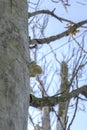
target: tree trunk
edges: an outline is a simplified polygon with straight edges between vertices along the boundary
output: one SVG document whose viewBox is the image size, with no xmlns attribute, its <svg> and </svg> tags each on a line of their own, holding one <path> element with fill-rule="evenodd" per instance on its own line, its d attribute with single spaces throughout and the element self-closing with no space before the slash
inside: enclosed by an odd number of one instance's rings
<svg viewBox="0 0 87 130">
<path fill-rule="evenodd" d="M 27 130 L 27 120 L 29 101 L 29 87 L 28 70 L 26 62 L 28 59 L 28 40 L 27 21 L 27 1 L 25 0 L 0 0 L 0 130 Z"/>
<path fill-rule="evenodd" d="M 67 116 L 68 107 L 69 101 L 64 102 L 62 103 L 63 102 L 59 103 L 59 107 L 58 112 L 59 120 L 57 126 L 57 130 L 66 130 Z M 60 71 L 61 79 L 61 84 L 60 89 L 61 95 L 66 95 L 64 94 L 68 95 L 69 91 L 68 76 L 68 67 L 66 62 L 64 60 L 61 64 L 61 73 Z"/>
<path fill-rule="evenodd" d="M 44 106 L 46 107 L 42 107 L 42 130 L 50 130 L 50 107 L 48 106 Z M 44 86 L 42 82 L 43 87 L 41 88 L 44 88 L 44 90 L 43 89 L 42 94 L 45 98 L 47 95 L 48 94 L 44 91 L 45 89 Z"/>
<path fill-rule="evenodd" d="M 42 130 L 50 130 L 50 113 L 48 105 L 47 107 L 42 107 Z"/>
</svg>

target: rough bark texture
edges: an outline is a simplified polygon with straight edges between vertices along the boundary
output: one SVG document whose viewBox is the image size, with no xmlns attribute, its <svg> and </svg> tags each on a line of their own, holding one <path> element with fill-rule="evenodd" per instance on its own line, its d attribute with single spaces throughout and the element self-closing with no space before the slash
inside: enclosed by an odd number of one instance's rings
<svg viewBox="0 0 87 130">
<path fill-rule="evenodd" d="M 27 130 L 27 121 L 28 109 L 29 103 L 28 105 L 29 99 L 29 95 L 28 74 L 26 62 L 28 59 L 28 49 L 27 51 L 28 41 L 27 22 L 27 1 L 25 0 L 0 0 L 0 130 Z"/>
</svg>

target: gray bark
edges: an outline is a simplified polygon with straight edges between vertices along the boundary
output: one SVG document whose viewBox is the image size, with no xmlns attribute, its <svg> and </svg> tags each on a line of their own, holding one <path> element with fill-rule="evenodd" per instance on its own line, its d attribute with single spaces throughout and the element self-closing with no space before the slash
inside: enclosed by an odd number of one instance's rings
<svg viewBox="0 0 87 130">
<path fill-rule="evenodd" d="M 28 40 L 27 21 L 27 1 L 25 0 L 0 0 L 0 130 L 27 130 L 27 120 L 29 101 L 29 89 L 28 70 L 26 62 L 28 59 Z"/>
</svg>

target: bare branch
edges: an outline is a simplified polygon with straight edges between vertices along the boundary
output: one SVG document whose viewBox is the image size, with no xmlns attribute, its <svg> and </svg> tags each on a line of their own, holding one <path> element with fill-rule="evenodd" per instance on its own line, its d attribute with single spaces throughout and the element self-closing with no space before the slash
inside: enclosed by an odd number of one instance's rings
<svg viewBox="0 0 87 130">
<path fill-rule="evenodd" d="M 84 46 L 81 46 L 79 42 L 73 37 L 72 37 L 75 42 L 76 42 L 80 49 L 83 49 L 81 50 L 85 53 L 87 53 L 86 49 L 85 51 L 83 47 Z"/>
<path fill-rule="evenodd" d="M 52 16 L 61 22 L 63 21 L 68 22 L 75 24 L 75 23 L 70 20 L 60 17 L 55 14 L 54 15 L 55 8 L 53 11 L 45 10 L 41 10 L 30 13 L 29 11 L 28 16 L 28 18 L 41 14 L 47 14 Z"/>
<path fill-rule="evenodd" d="M 78 98 L 77 96 L 76 106 L 74 114 L 72 119 L 68 126 L 67 130 L 70 130 L 70 128 L 76 116 L 76 114 L 78 106 Z"/>
<path fill-rule="evenodd" d="M 48 97 L 38 98 L 33 95 L 30 94 L 30 106 L 37 107 L 50 106 L 54 106 L 61 102 L 64 102 L 71 99 L 71 98 L 75 98 L 80 94 L 84 95 L 87 99 L 87 85 L 85 85 L 81 87 L 75 90 L 74 90 L 67 95 L 67 94 L 56 97 L 54 96 Z"/>
<path fill-rule="evenodd" d="M 29 41 L 30 45 L 33 44 L 46 44 L 47 43 L 48 44 L 53 41 L 57 40 L 64 37 L 64 36 L 68 36 L 70 33 L 71 32 L 75 31 L 76 29 L 87 23 L 87 20 L 86 20 L 79 22 L 75 24 L 69 29 L 55 36 L 47 37 L 48 38 L 36 39 L 30 39 Z"/>
<path fill-rule="evenodd" d="M 77 1 L 77 3 L 82 5 L 85 6 L 87 5 L 87 3 L 85 3 Z"/>
</svg>

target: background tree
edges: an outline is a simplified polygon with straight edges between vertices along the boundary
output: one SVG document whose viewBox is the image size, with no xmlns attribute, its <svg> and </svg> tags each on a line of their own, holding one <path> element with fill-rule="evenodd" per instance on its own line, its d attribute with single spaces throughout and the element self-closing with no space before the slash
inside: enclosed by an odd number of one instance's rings
<svg viewBox="0 0 87 130">
<path fill-rule="evenodd" d="M 56 126 L 57 125 L 59 129 L 59 123 L 60 125 L 60 130 L 64 129 L 68 129 L 69 130 L 76 115 L 77 110 L 80 108 L 80 101 L 84 106 L 84 101 L 86 101 L 87 92 L 86 94 L 87 88 L 86 81 L 83 79 L 86 79 L 86 72 L 84 73 L 86 66 L 87 62 L 87 56 L 85 40 L 86 36 L 86 26 L 82 26 L 87 23 L 87 19 L 81 21 L 73 22 L 73 21 L 66 18 L 60 17 L 58 15 L 58 7 L 59 1 L 53 1 L 51 2 L 56 2 L 54 6 L 55 7 L 50 9 L 52 10 L 44 10 L 44 4 L 41 8 L 41 0 L 36 3 L 34 3 L 30 1 L 30 7 L 32 7 L 31 12 L 29 12 L 30 34 L 31 37 L 30 42 L 31 56 L 33 60 L 36 60 L 39 65 L 41 65 L 43 72 L 41 76 L 37 75 L 35 79 L 33 78 L 31 81 L 31 86 L 33 90 L 33 95 L 31 95 L 30 105 L 34 107 L 38 107 L 39 109 L 34 109 L 30 108 L 30 115 L 32 115 L 32 117 L 30 116 L 34 127 L 36 127 L 36 129 L 42 129 L 43 125 L 40 117 L 42 117 L 41 115 L 41 111 L 44 106 L 48 106 L 50 107 L 48 112 L 51 118 L 50 119 L 50 127 L 52 127 L 48 129 L 57 129 Z M 67 65 L 67 74 L 66 74 L 68 77 L 65 76 L 67 80 L 67 83 L 66 83 L 64 92 L 60 91 L 62 90 L 63 82 L 64 75 L 61 68 L 63 62 L 68 64 Z M 68 1 L 61 1 L 64 7 L 64 11 L 68 11 L 68 7 L 70 6 L 70 2 Z M 31 114 L 35 112 L 33 111 L 35 110 L 39 111 L 39 116 L 34 115 L 36 118 Z M 62 110 L 66 109 L 63 111 L 63 115 L 59 114 L 62 106 L 64 106 Z M 69 113 L 69 112 L 73 109 L 72 120 Z M 56 21 L 52 23 L 52 18 L 54 18 L 59 21 L 56 22 Z M 58 34 L 55 34 L 55 30 L 58 26 Z M 46 97 L 44 99 L 43 93 L 46 93 Z M 67 95 L 67 91 L 68 89 L 69 93 Z M 63 73 L 60 75 L 61 71 Z M 54 27 L 55 28 L 51 28 L 49 27 Z M 77 4 L 81 4 L 83 3 L 79 3 Z M 50 32 L 48 31 L 50 28 Z M 64 40 L 66 41 L 64 44 Z M 82 82 L 79 80 L 83 80 Z"/>
</svg>

